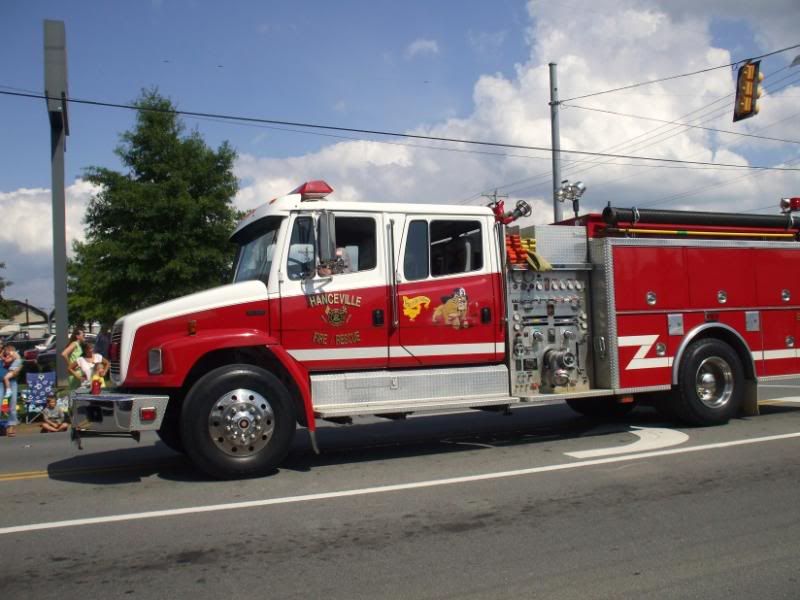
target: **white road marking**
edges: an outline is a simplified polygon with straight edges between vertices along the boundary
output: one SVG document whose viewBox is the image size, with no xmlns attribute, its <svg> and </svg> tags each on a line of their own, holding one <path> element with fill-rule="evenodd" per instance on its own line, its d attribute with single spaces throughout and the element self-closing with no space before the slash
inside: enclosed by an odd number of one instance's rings
<svg viewBox="0 0 800 600">
<path fill-rule="evenodd" d="M 759 388 L 765 387 L 768 388 L 783 388 L 800 389 L 800 385 L 778 384 L 759 384 Z"/>
<path fill-rule="evenodd" d="M 695 452 L 700 452 L 737 446 L 800 438 L 799 432 L 686 447 L 667 449 L 626 455 L 500 472 L 372 487 L 349 490 L 247 501 L 241 502 L 123 514 L 30 524 L 0 528 L 0 535 L 72 527 L 165 517 L 172 517 L 186 515 L 307 502 L 322 500 L 411 490 L 531 475 L 608 464 Z"/>
<path fill-rule="evenodd" d="M 564 453 L 565 455 L 575 458 L 584 459 L 647 451 L 678 445 L 687 441 L 690 437 L 684 433 L 669 428 L 656 428 L 632 427 L 630 432 L 640 438 L 633 443 L 622 446 Z"/>
<path fill-rule="evenodd" d="M 770 399 L 766 399 L 761 402 L 777 403 L 800 404 L 800 397 L 794 396 L 790 396 L 792 397 L 787 397 Z"/>
</svg>

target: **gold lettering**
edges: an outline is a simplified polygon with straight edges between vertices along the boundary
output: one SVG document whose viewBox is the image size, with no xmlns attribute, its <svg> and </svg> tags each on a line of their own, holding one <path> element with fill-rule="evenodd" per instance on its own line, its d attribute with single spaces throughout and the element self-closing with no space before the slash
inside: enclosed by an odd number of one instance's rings
<svg viewBox="0 0 800 600">
<path fill-rule="evenodd" d="M 318 332 L 314 331 L 312 337 L 313 343 L 320 345 L 328 345 L 328 337 L 329 337 L 327 333 Z"/>
<path fill-rule="evenodd" d="M 335 339 L 336 345 L 342 345 L 355 344 L 360 342 L 360 332 L 358 331 L 340 334 L 336 334 Z"/>
</svg>

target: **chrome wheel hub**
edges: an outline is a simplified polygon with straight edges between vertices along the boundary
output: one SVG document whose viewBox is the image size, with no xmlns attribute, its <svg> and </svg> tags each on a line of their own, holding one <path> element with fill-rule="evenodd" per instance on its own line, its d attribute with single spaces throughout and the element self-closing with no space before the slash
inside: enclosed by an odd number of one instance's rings
<svg viewBox="0 0 800 600">
<path fill-rule="evenodd" d="M 727 404 L 733 394 L 733 374 L 730 365 L 724 360 L 718 357 L 708 357 L 699 365 L 696 375 L 696 392 L 699 399 L 704 405 L 710 408 L 719 408 Z"/>
<path fill-rule="evenodd" d="M 258 392 L 246 389 L 237 389 L 229 392 L 218 399 L 214 404 L 208 420 L 209 435 L 219 449 L 231 456 L 248 456 L 258 452 L 267 446 L 274 432 L 275 424 L 274 412 L 268 400 Z"/>
</svg>

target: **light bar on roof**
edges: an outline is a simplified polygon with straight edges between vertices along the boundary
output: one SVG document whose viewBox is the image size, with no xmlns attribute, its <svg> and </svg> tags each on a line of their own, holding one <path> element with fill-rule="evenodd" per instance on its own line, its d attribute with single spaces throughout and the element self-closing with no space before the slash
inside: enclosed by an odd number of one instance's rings
<svg viewBox="0 0 800 600">
<path fill-rule="evenodd" d="M 300 194 L 302 202 L 303 201 L 314 199 L 320 199 L 324 198 L 334 190 L 323 180 L 313 180 L 304 183 L 289 193 L 292 194 Z"/>
</svg>

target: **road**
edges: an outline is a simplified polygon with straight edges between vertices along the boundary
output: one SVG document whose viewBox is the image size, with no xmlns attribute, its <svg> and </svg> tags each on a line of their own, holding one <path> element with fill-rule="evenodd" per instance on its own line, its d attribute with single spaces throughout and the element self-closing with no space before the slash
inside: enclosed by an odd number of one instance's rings
<svg viewBox="0 0 800 600">
<path fill-rule="evenodd" d="M 154 598 L 545 598 L 554 600 L 576 598 L 800 598 L 798 543 L 800 530 L 800 380 L 761 388 L 761 415 L 714 428 L 675 428 L 644 407 L 625 420 L 600 426 L 560 405 L 518 410 L 511 415 L 467 413 L 388 422 L 373 419 L 345 427 L 322 427 L 318 436 L 323 455 L 311 454 L 304 431 L 299 431 L 287 465 L 269 477 L 224 483 L 203 478 L 181 457 L 146 435 L 138 445 L 130 440 L 87 440 L 85 450 L 77 451 L 62 434 L 0 438 L 0 555 L 3 561 L 2 598 L 123 598 L 145 594 Z"/>
</svg>

